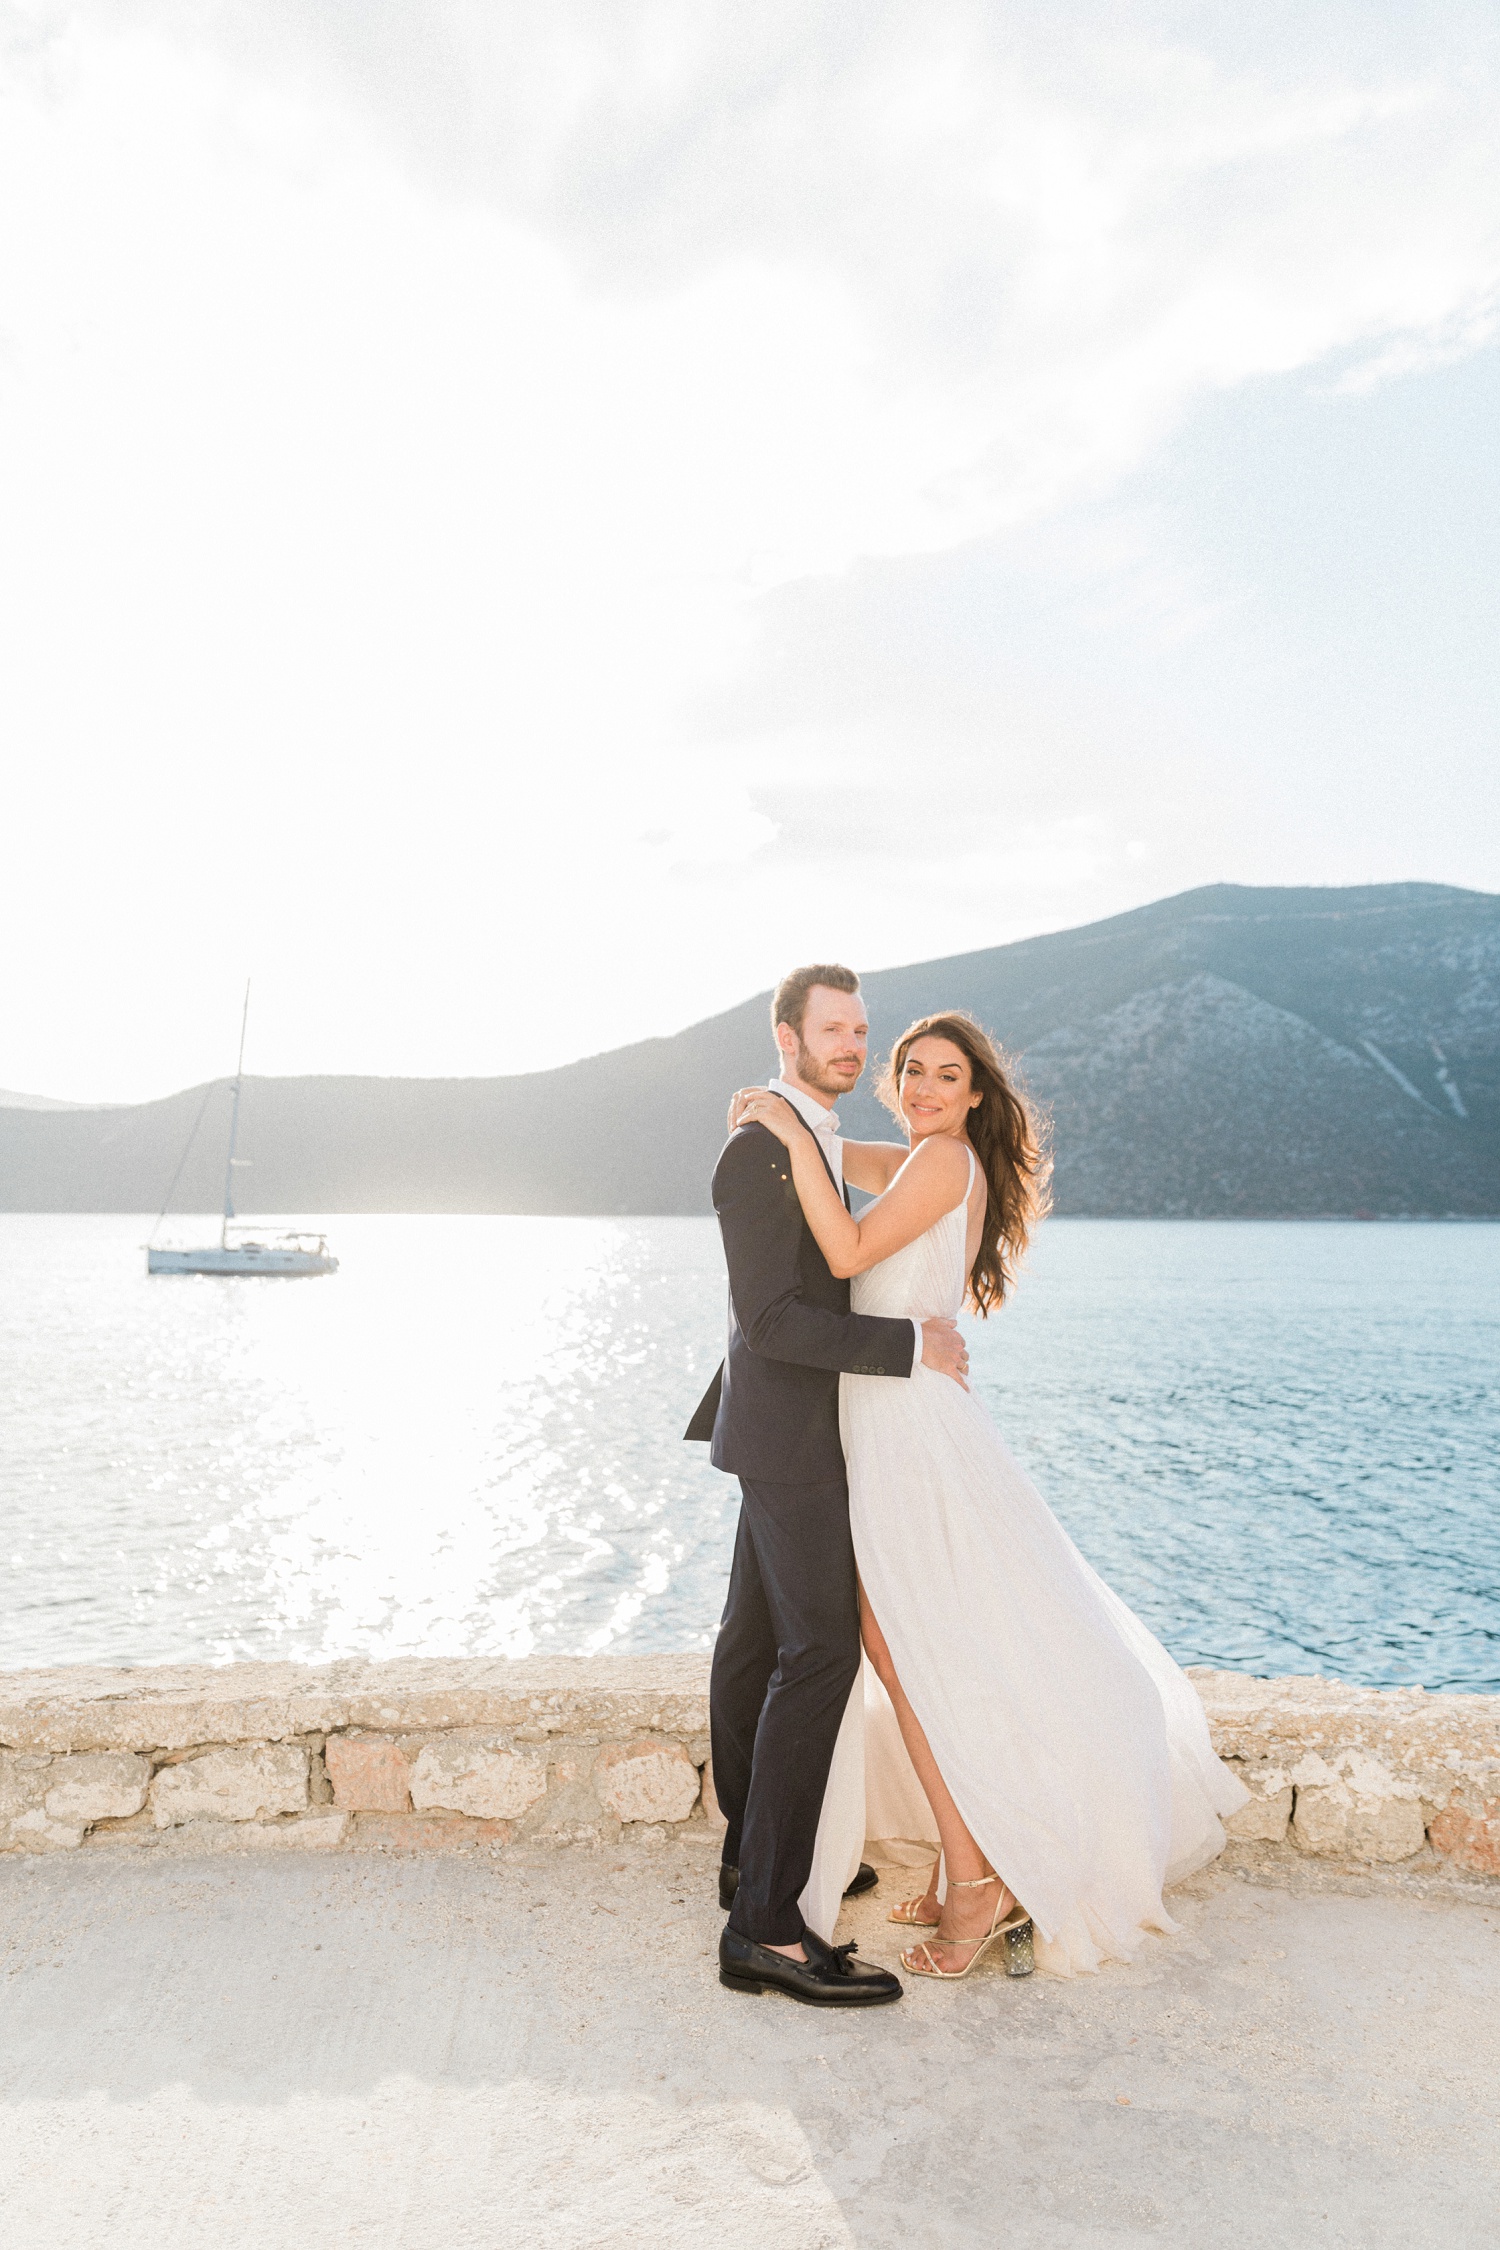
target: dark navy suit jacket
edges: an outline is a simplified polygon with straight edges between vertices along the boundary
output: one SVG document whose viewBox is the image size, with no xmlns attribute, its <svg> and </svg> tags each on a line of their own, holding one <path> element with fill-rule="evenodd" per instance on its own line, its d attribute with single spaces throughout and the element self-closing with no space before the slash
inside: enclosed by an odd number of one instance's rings
<svg viewBox="0 0 1500 2250">
<path fill-rule="evenodd" d="M 713 1465 L 738 1476 L 775 1482 L 810 1482 L 838 1478 L 845 1472 L 838 1417 L 839 1372 L 908 1377 L 917 1353 L 911 1320 L 851 1314 L 849 1282 L 833 1276 L 801 1212 L 785 1147 L 764 1126 L 752 1123 L 736 1129 L 721 1152 L 711 1184 L 729 1275 L 728 1354 L 684 1435 L 689 1439 L 711 1439 Z"/>
</svg>

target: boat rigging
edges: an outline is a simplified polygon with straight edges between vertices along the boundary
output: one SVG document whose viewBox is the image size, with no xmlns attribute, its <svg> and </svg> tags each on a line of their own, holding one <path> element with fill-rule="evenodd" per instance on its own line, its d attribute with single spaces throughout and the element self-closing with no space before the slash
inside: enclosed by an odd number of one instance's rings
<svg viewBox="0 0 1500 2250">
<path fill-rule="evenodd" d="M 236 1227 L 234 1173 L 248 1163 L 236 1155 L 250 984 L 246 983 L 237 1066 L 233 1084 L 220 1242 L 217 1246 L 180 1249 L 158 1247 L 153 1239 L 147 1246 L 147 1274 L 279 1275 L 288 1276 L 333 1273 L 339 1266 L 323 1235 L 298 1232 L 282 1233 L 260 1240 L 243 1236 Z M 161 1226 L 214 1088 L 211 1084 L 205 1093 L 156 1223 Z M 236 1228 L 238 1238 L 231 1241 L 231 1228 Z"/>
</svg>

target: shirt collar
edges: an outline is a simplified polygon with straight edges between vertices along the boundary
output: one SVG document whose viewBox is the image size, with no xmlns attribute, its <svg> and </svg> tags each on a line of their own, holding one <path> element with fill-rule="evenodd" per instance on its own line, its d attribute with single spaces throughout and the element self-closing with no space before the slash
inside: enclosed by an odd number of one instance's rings
<svg viewBox="0 0 1500 2250">
<path fill-rule="evenodd" d="M 811 1096 L 778 1077 L 767 1082 L 771 1088 L 789 1102 L 814 1132 L 827 1136 L 837 1135 L 840 1127 L 836 1111 L 826 1108 Z"/>
</svg>

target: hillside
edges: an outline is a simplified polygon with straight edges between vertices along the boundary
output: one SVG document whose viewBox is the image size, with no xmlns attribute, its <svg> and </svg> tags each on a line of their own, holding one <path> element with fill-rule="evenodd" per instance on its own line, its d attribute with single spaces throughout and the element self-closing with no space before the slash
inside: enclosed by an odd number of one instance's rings
<svg viewBox="0 0 1500 2250">
<path fill-rule="evenodd" d="M 1057 1206 L 1062 1212 L 1134 1215 L 1500 1215 L 1500 898 L 1436 885 L 1403 884 L 1330 891 L 1210 887 L 1075 930 L 868 976 L 874 1044 L 883 1049 L 911 1017 L 945 1004 L 970 1008 L 1022 1057 L 1029 1086 L 1054 1112 Z M 682 1213 L 702 1211 L 729 1090 L 771 1068 L 765 995 L 680 1032 L 528 1077 L 438 1080 L 319 1077 L 246 1080 L 241 1126 L 244 1207 L 268 1212 L 411 1211 Z M 0 1108 L 0 1209 L 155 1210 L 206 1092 L 199 1087 L 154 1103 L 105 1109 Z M 213 1089 L 173 1207 L 211 1211 L 219 1201 L 228 1093 Z M 846 1131 L 890 1133 L 890 1123 L 865 1090 L 844 1105 Z"/>
</svg>

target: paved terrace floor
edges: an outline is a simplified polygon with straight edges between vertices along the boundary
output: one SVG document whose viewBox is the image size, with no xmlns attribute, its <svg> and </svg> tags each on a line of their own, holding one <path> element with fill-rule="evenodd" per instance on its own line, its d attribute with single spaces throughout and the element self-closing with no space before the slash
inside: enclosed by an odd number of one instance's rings
<svg viewBox="0 0 1500 2250">
<path fill-rule="evenodd" d="M 389 2250 L 594 2250 L 616 2245 L 762 2250 L 1004 2245 L 1010 2250 L 1256 2250 L 1270 2244 L 1496 2250 L 1500 2229 L 1500 1905 L 1314 1888 L 1214 1870 L 1177 1895 L 1184 1933 L 1129 1968 L 1070 1985 L 983 1972 L 955 1988 L 914 1987 L 897 2007 L 846 2017 L 720 1991 L 708 1852 L 672 1843 L 658 1849 L 497 1859 L 170 1857 L 119 1847 L 0 1866 L 0 2236 L 11 2250 L 328 2250 L 350 2244 Z M 869 1955 L 895 1957 L 883 1905 L 910 1885 L 894 1870 L 847 1921 Z"/>
</svg>

